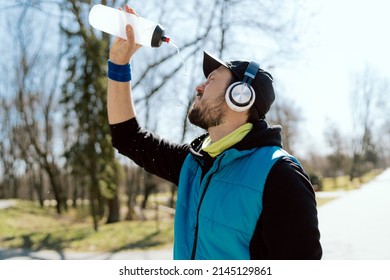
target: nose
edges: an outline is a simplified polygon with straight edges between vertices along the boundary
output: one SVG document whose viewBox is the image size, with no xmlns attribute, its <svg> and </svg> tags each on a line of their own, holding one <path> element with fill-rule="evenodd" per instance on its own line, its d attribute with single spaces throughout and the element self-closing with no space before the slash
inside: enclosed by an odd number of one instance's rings
<svg viewBox="0 0 390 280">
<path fill-rule="evenodd" d="M 196 88 L 196 92 L 199 93 L 203 94 L 205 86 L 206 86 L 206 82 L 204 83 L 203 83 L 197 86 Z"/>
<path fill-rule="evenodd" d="M 203 93 L 204 88 L 204 84 L 203 83 L 199 85 L 196 87 L 196 92 L 199 93 Z"/>
</svg>

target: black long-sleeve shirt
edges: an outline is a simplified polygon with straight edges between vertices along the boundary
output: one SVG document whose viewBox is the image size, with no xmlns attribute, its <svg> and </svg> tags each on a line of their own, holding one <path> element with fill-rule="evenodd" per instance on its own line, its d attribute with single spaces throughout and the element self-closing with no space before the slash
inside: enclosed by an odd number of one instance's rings
<svg viewBox="0 0 390 280">
<path fill-rule="evenodd" d="M 269 173 L 265 184 L 263 198 L 263 208 L 250 243 L 250 253 L 251 259 L 320 259 L 322 255 L 322 249 L 320 243 L 315 195 L 311 184 L 303 168 L 288 157 L 282 157 L 272 168 Z M 149 172 L 161 177 L 177 185 L 182 165 L 189 153 L 202 158 L 205 170 L 202 172 L 207 173 L 207 166 L 211 166 L 214 159 L 199 149 L 205 136 L 198 137 L 190 144 L 175 144 L 161 138 L 157 135 L 140 128 L 135 118 L 119 124 L 111 125 L 112 139 L 113 146 L 122 154 L 130 158 L 137 164 Z M 259 121 L 242 141 L 231 147 L 240 150 L 264 146 L 281 146 L 280 127 L 271 127 L 264 121 Z"/>
</svg>

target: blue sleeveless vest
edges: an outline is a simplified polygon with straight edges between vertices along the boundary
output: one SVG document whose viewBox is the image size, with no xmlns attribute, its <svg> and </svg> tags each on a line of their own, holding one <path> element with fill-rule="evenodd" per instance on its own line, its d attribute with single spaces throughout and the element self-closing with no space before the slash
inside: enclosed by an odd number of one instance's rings
<svg viewBox="0 0 390 280">
<path fill-rule="evenodd" d="M 199 164 L 190 153 L 187 157 L 182 168 L 179 181 L 174 230 L 174 259 L 250 259 L 249 247 L 257 222 L 262 211 L 262 199 L 265 182 L 269 172 L 276 161 L 283 156 L 287 156 L 299 163 L 298 161 L 281 148 L 274 146 L 267 146 L 250 150 L 239 151 L 235 149 L 229 149 L 218 156 L 209 171 L 202 177 L 202 170 Z"/>
</svg>

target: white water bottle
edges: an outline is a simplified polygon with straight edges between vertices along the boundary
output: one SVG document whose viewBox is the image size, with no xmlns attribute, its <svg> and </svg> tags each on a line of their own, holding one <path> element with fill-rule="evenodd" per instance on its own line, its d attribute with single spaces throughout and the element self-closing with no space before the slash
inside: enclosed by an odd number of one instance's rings
<svg viewBox="0 0 390 280">
<path fill-rule="evenodd" d="M 96 29 L 127 40 L 126 31 L 126 25 L 129 24 L 133 27 L 135 35 L 135 42 L 141 45 L 153 47 L 159 47 L 163 41 L 169 43 L 169 38 L 164 36 L 165 30 L 159 25 L 147 19 L 113 8 L 99 4 L 93 6 L 89 14 L 89 24 Z"/>
</svg>

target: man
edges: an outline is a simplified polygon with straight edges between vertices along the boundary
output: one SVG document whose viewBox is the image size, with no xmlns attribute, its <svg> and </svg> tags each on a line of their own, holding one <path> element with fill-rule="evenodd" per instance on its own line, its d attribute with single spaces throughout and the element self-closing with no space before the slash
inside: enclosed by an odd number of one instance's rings
<svg viewBox="0 0 390 280">
<path fill-rule="evenodd" d="M 190 144 L 174 144 L 143 129 L 138 125 L 131 95 L 131 76 L 129 60 L 140 46 L 135 44 L 132 26 L 126 26 L 127 40 L 117 38 L 110 51 L 108 78 L 108 115 L 111 128 L 113 145 L 120 152 L 148 171 L 178 185 L 178 193 L 175 218 L 174 239 L 174 259 L 320 259 L 322 255 L 314 191 L 308 177 L 299 162 L 281 148 L 281 127 L 270 127 L 264 119 L 275 98 L 271 75 L 260 68 L 256 63 L 243 61 L 224 62 L 204 52 L 203 70 L 207 80 L 196 88 L 197 96 L 188 114 L 189 120 L 194 124 L 207 130 L 207 134 L 196 139 Z M 126 5 L 125 12 L 135 13 Z"/>
</svg>

